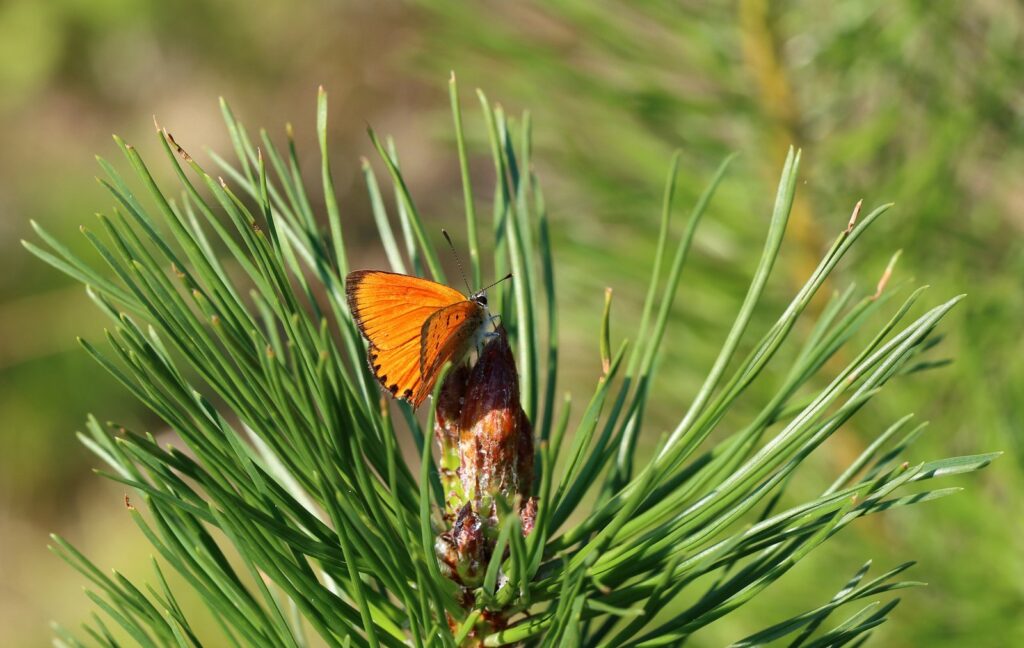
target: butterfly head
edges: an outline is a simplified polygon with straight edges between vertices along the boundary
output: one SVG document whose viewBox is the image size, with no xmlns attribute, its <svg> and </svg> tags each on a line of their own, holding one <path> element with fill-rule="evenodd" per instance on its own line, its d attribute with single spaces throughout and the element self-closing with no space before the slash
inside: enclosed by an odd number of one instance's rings
<svg viewBox="0 0 1024 648">
<path fill-rule="evenodd" d="M 492 287 L 501 283 L 506 280 L 511 279 L 513 274 L 509 273 L 501 279 L 471 294 L 469 300 L 481 306 L 486 310 L 488 305 L 487 295 L 486 291 Z"/>
</svg>

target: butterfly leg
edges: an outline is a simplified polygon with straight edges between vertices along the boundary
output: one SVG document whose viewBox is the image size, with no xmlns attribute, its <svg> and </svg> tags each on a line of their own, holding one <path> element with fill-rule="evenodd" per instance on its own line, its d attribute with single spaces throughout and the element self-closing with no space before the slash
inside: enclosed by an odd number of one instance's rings
<svg viewBox="0 0 1024 648">
<path fill-rule="evenodd" d="M 500 319 L 500 315 L 494 315 L 489 317 L 488 321 L 491 326 L 490 330 L 485 332 L 483 336 L 484 339 L 488 340 L 500 337 L 495 321 Z"/>
<path fill-rule="evenodd" d="M 488 323 L 490 326 L 490 330 L 485 333 L 485 337 L 488 339 L 492 339 L 499 336 L 499 333 L 497 332 L 498 324 L 495 322 L 500 322 L 501 318 L 500 314 L 488 316 Z"/>
<path fill-rule="evenodd" d="M 478 357 L 482 352 L 485 345 L 491 340 L 500 336 L 494 323 L 495 321 L 500 319 L 500 316 L 495 315 L 486 317 L 484 325 L 477 331 L 473 345 Z"/>
</svg>

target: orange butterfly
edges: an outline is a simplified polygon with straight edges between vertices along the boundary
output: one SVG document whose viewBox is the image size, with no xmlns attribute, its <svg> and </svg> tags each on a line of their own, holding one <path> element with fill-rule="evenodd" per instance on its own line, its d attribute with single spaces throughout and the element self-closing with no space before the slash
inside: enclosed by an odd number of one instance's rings
<svg viewBox="0 0 1024 648">
<path fill-rule="evenodd" d="M 485 289 L 466 296 L 454 289 L 429 280 L 390 272 L 361 270 L 349 273 L 346 279 L 346 295 L 351 312 L 361 332 L 370 344 L 369 363 L 377 380 L 394 396 L 405 400 L 417 408 L 432 391 L 438 373 L 447 361 L 457 362 L 474 346 L 478 347 L 489 334 L 488 327 L 492 319 L 488 311 Z"/>
</svg>

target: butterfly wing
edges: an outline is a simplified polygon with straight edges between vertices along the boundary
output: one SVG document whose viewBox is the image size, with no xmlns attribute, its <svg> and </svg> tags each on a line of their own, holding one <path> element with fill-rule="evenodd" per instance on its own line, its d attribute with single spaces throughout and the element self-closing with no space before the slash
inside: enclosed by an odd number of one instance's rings
<svg viewBox="0 0 1024 648">
<path fill-rule="evenodd" d="M 354 271 L 346 277 L 346 293 L 350 309 L 357 324 L 372 346 L 382 350 L 390 350 L 405 346 L 411 340 L 418 340 L 424 323 L 428 318 L 440 309 L 458 302 L 465 301 L 466 297 L 456 290 L 429 280 L 384 271 Z"/>
<path fill-rule="evenodd" d="M 416 394 L 417 402 L 422 402 L 431 391 L 438 375 L 445 362 L 458 360 L 464 355 L 485 318 L 484 308 L 477 302 L 470 300 L 465 300 L 446 307 L 436 312 L 424 323 L 421 338 L 420 374 L 423 378 L 419 390 Z"/>
<path fill-rule="evenodd" d="M 371 367 L 379 382 L 395 396 L 409 400 L 416 407 L 427 396 L 423 393 L 422 338 L 427 321 L 446 307 L 467 301 L 464 295 L 449 287 L 424 279 L 382 271 L 354 271 L 346 279 L 346 293 L 350 309 L 359 328 L 370 344 L 369 358 Z"/>
</svg>

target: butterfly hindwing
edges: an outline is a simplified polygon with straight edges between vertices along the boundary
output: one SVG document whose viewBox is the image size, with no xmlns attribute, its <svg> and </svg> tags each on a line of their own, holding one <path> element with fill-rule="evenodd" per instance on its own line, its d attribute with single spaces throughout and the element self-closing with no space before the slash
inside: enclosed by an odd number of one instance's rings
<svg viewBox="0 0 1024 648">
<path fill-rule="evenodd" d="M 424 392 L 420 401 L 433 389 L 433 383 L 445 362 L 458 359 L 466 352 L 475 334 L 484 321 L 485 314 L 482 306 L 475 301 L 465 300 L 446 307 L 433 314 L 423 325 L 420 362 L 421 375 L 427 378 L 420 387 Z"/>
</svg>

